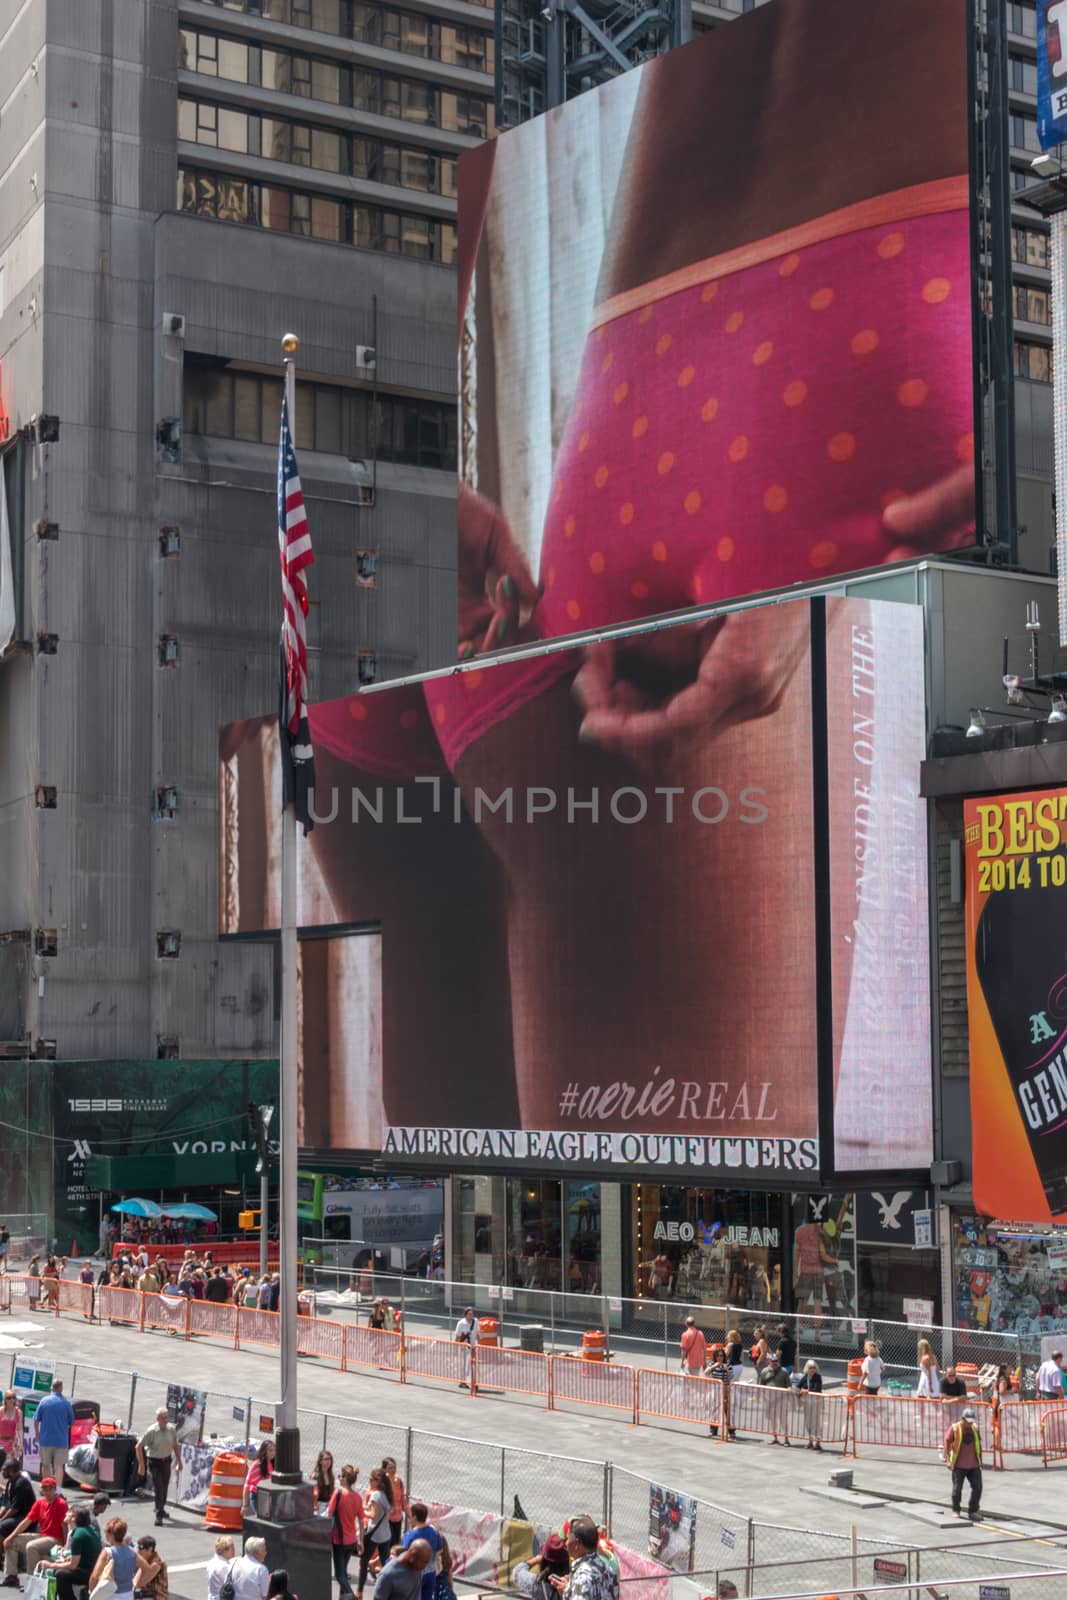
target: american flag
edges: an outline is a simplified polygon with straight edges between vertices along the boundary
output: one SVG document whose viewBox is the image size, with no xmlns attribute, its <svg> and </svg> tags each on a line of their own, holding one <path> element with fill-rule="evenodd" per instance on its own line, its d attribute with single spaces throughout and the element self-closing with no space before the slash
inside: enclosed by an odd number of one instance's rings
<svg viewBox="0 0 1067 1600">
<path fill-rule="evenodd" d="M 307 833 L 312 827 L 307 793 L 314 787 L 314 772 L 307 714 L 308 678 L 306 635 L 308 593 L 303 571 L 314 559 L 298 469 L 290 430 L 287 399 L 283 397 L 279 444 L 278 473 L 278 532 L 283 608 L 281 639 L 280 724 L 283 777 L 283 804 L 295 803 L 297 816 Z"/>
</svg>

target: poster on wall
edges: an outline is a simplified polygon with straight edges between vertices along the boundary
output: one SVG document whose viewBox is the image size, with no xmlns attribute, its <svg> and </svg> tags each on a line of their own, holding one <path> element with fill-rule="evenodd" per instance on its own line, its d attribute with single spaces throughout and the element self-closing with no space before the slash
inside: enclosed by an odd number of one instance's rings
<svg viewBox="0 0 1067 1600">
<path fill-rule="evenodd" d="M 674 1572 L 692 1572 L 694 1563 L 696 1534 L 697 1500 L 655 1484 L 649 1484 L 649 1524 L 648 1547 L 649 1555 Z"/>
<path fill-rule="evenodd" d="M 922 647 L 921 613 L 911 606 L 853 599 L 781 602 L 696 624 L 684 620 L 615 642 L 484 667 L 312 707 L 317 826 L 299 850 L 302 987 L 299 1143 L 327 1162 L 329 1150 L 375 1151 L 400 1168 L 459 1162 L 598 1173 L 639 1169 L 816 1182 L 831 1153 L 820 1143 L 814 897 L 814 728 L 812 628 L 831 670 L 863 684 L 861 703 L 839 711 L 852 736 L 829 741 L 825 784 L 834 800 L 828 821 L 834 1011 L 833 1089 L 849 1164 L 907 1167 L 930 1159 L 930 1084 L 925 949 L 925 832 L 914 824 L 924 714 L 922 695 L 910 693 Z M 264 800 L 276 757 L 276 722 L 265 717 L 223 729 L 220 834 L 223 935 L 265 933 L 278 916 L 276 809 Z M 886 1104 L 875 1133 L 860 1129 L 855 1108 L 882 1102 L 886 1061 L 907 1115 Z M 891 812 L 898 892 L 871 842 L 873 821 Z"/>
<path fill-rule="evenodd" d="M 459 158 L 460 480 L 458 514 L 458 638 L 460 655 L 578 632 L 973 543 L 975 486 L 968 154 L 967 7 L 963 0 L 780 0 L 633 69 Z"/>
<path fill-rule="evenodd" d="M 978 1210 L 1004 1221 L 1042 1222 L 1067 1217 L 1067 788 L 965 800 L 964 809 L 966 864 L 966 931 L 974 1196 Z"/>
<path fill-rule="evenodd" d="M 172 1422 L 176 1429 L 178 1442 L 196 1444 L 200 1440 L 207 1397 L 206 1391 L 170 1383 L 167 1392 L 167 1408 Z"/>
<path fill-rule="evenodd" d="M 35 1418 L 38 1405 L 50 1392 L 56 1373 L 55 1364 L 46 1360 L 26 1360 L 19 1358 L 14 1364 L 11 1383 L 23 1412 L 23 1470 L 32 1473 L 39 1471 L 40 1457 Z"/>
</svg>

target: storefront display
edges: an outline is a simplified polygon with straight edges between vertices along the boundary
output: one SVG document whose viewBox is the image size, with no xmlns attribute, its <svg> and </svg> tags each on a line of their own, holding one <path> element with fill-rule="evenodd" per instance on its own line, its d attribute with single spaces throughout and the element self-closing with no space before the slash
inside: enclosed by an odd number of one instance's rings
<svg viewBox="0 0 1067 1600">
<path fill-rule="evenodd" d="M 857 1307 L 855 1196 L 851 1193 L 825 1195 L 800 1195 L 792 1197 L 793 1242 L 792 1277 L 793 1298 L 788 1307 L 802 1312 L 811 1311 L 817 1320 L 824 1312 L 831 1316 L 855 1316 Z"/>
<path fill-rule="evenodd" d="M 601 1199 L 603 1186 L 597 1182 L 509 1178 L 471 1177 L 453 1181 L 453 1274 L 458 1281 L 491 1283 L 522 1289 L 552 1290 L 588 1294 L 601 1293 Z"/>
<path fill-rule="evenodd" d="M 693 1188 L 673 1185 L 641 1184 L 633 1186 L 632 1294 L 639 1299 L 679 1301 L 695 1305 L 738 1305 L 753 1310 L 774 1312 L 782 1309 L 785 1197 L 768 1193 Z"/>
<path fill-rule="evenodd" d="M 971 1215 L 953 1215 L 953 1264 L 956 1322 L 960 1326 L 1035 1335 L 1067 1331 L 1067 1228 L 1054 1228 L 1049 1225 L 999 1224 L 992 1220 Z"/>
</svg>

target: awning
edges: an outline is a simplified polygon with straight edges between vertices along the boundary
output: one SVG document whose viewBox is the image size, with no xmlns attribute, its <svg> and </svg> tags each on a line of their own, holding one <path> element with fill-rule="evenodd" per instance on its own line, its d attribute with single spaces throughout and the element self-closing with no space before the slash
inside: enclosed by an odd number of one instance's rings
<svg viewBox="0 0 1067 1600">
<path fill-rule="evenodd" d="M 85 1163 L 85 1183 L 89 1188 L 117 1194 L 157 1193 L 161 1190 L 177 1188 L 187 1189 L 245 1184 L 252 1188 L 258 1186 L 259 1178 L 256 1172 L 257 1157 L 254 1150 L 194 1155 L 166 1152 L 150 1155 L 115 1156 L 89 1156 Z"/>
</svg>

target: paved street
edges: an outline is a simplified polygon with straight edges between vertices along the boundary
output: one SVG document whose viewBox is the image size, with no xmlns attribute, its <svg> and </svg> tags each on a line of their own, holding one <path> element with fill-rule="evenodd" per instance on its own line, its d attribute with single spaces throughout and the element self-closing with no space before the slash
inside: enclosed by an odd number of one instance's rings
<svg viewBox="0 0 1067 1600">
<path fill-rule="evenodd" d="M 795 1447 L 787 1454 L 755 1439 L 724 1447 L 683 1424 L 632 1426 L 604 1415 L 545 1410 L 540 1403 L 517 1396 L 471 1396 L 445 1385 L 400 1383 L 368 1373 L 343 1374 L 310 1358 L 300 1359 L 300 1403 L 303 1410 L 365 1420 L 345 1433 L 364 1478 L 382 1452 L 381 1425 L 408 1426 L 453 1438 L 455 1454 L 455 1502 L 477 1506 L 466 1443 L 475 1440 L 615 1464 L 762 1521 L 847 1534 L 854 1523 L 862 1535 L 911 1544 L 941 1544 L 960 1539 L 976 1541 L 1025 1530 L 1027 1519 L 1067 1524 L 1062 1512 L 1062 1471 L 1016 1457 L 1009 1471 L 986 1473 L 985 1505 L 990 1517 L 983 1527 L 943 1530 L 904 1513 L 906 1501 L 946 1503 L 947 1471 L 930 1457 L 867 1447 L 854 1466 L 856 1485 L 867 1492 L 900 1497 L 902 1502 L 858 1511 L 855 1505 L 813 1496 L 805 1490 L 825 1483 L 839 1459 L 828 1451 L 820 1455 Z M 188 1344 L 161 1333 L 139 1333 L 114 1326 L 87 1326 L 73 1317 L 40 1321 L 40 1353 L 81 1365 L 77 1393 L 92 1397 L 97 1374 L 88 1379 L 87 1363 L 269 1403 L 277 1394 L 275 1355 L 238 1351 L 204 1340 Z M 177 1511 L 162 1545 L 177 1570 L 171 1593 L 199 1597 L 211 1542 L 194 1514 Z M 1059 1561 L 1065 1540 L 1027 1548 L 1027 1560 Z M 135 1506 L 128 1517 L 135 1533 L 151 1528 L 151 1507 Z M 526 1514 L 537 1517 L 536 1487 L 522 1495 Z M 129 1384 L 118 1379 L 105 1386 L 109 1396 L 127 1393 Z M 310 1431 L 320 1425 L 308 1416 L 301 1420 Z"/>
</svg>

